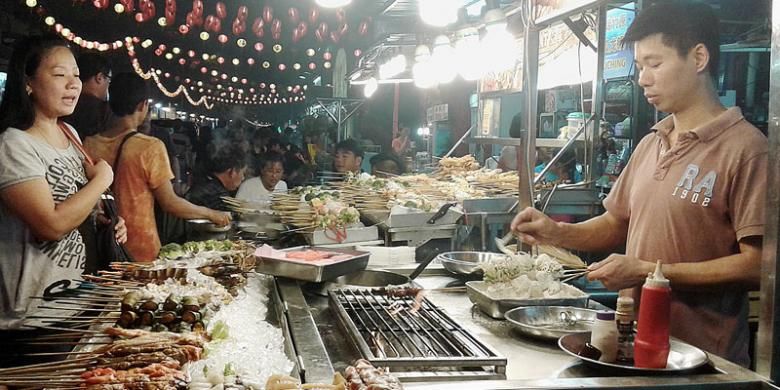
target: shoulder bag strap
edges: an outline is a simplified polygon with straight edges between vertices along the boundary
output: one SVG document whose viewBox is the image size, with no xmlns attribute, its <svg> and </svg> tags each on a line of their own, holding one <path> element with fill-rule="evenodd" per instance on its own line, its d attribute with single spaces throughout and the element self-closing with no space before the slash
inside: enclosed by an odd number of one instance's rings
<svg viewBox="0 0 780 390">
<path fill-rule="evenodd" d="M 83 147 L 82 143 L 78 140 L 71 130 L 71 129 L 66 126 L 63 122 L 57 122 L 60 128 L 68 139 L 74 146 L 78 150 L 79 150 L 86 160 L 90 165 L 94 165 L 94 160 L 91 158 Z"/>
<path fill-rule="evenodd" d="M 116 180 L 116 175 L 118 171 L 118 167 L 125 143 L 132 137 L 137 134 L 137 131 L 132 131 L 125 135 L 119 145 L 116 157 L 112 166 L 113 171 L 115 176 L 114 183 Z M 113 188 L 113 183 L 112 186 Z"/>
</svg>

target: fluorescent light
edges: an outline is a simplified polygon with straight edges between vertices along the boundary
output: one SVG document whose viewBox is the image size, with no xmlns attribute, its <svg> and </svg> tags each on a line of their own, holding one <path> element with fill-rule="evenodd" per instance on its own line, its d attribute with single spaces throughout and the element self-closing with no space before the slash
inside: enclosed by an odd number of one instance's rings
<svg viewBox="0 0 780 390">
<path fill-rule="evenodd" d="M 376 78 L 373 77 L 369 79 L 368 80 L 364 87 L 364 97 L 369 98 L 377 91 L 378 87 L 378 83 L 376 79 Z"/>
<path fill-rule="evenodd" d="M 316 4 L 322 7 L 329 8 L 336 8 L 345 6 L 349 5 L 352 1 L 353 0 L 316 0 Z"/>
<path fill-rule="evenodd" d="M 400 74 L 406 70 L 407 65 L 407 61 L 406 57 L 402 54 L 398 54 L 390 59 L 385 63 L 379 66 L 379 77 L 382 79 L 389 79 L 394 77 Z"/>
<path fill-rule="evenodd" d="M 454 0 L 419 0 L 419 10 L 421 19 L 427 24 L 438 27 L 443 27 L 457 21 L 458 11 L 461 3 Z"/>
</svg>

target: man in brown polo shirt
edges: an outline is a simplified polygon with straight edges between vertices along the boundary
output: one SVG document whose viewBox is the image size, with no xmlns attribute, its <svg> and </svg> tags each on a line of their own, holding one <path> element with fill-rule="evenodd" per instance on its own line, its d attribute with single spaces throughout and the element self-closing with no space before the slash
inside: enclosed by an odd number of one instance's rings
<svg viewBox="0 0 780 390">
<path fill-rule="evenodd" d="M 626 254 L 613 254 L 603 261 L 590 265 L 589 279 L 602 281 L 606 287 L 639 296 L 639 288 L 657 260 L 663 262 L 663 272 L 672 282 L 672 335 L 742 365 L 748 365 L 747 290 L 759 286 L 761 248 L 764 226 L 764 200 L 767 170 L 767 139 L 744 119 L 739 108 L 726 109 L 719 102 L 711 77 L 718 64 L 718 21 L 709 7 L 701 4 L 664 3 L 648 8 L 639 14 L 625 36 L 625 41 L 634 44 L 639 81 L 649 102 L 659 110 L 672 114 L 654 126 L 653 131 L 639 143 L 626 169 L 605 201 L 606 214 L 578 224 L 556 223 L 534 209 L 523 210 L 512 223 L 512 229 L 527 243 L 545 243 L 586 251 L 613 251 L 625 244 Z"/>
</svg>

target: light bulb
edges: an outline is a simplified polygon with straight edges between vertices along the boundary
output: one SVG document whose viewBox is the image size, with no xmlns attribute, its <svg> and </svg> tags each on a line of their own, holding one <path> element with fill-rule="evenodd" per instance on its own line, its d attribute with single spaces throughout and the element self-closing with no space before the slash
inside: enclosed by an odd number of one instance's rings
<svg viewBox="0 0 780 390">
<path fill-rule="evenodd" d="M 378 89 L 378 82 L 376 78 L 372 77 L 371 78 L 367 80 L 367 82 L 364 87 L 364 95 L 366 98 L 370 98 Z"/>
<path fill-rule="evenodd" d="M 458 10 L 460 7 L 461 2 L 450 0 L 419 0 L 419 11 L 421 19 L 427 24 L 439 27 L 443 27 L 457 21 Z"/>
<path fill-rule="evenodd" d="M 351 0 L 315 0 L 316 4 L 322 7 L 329 8 L 334 8 L 343 7 L 348 5 L 353 1 Z"/>
</svg>

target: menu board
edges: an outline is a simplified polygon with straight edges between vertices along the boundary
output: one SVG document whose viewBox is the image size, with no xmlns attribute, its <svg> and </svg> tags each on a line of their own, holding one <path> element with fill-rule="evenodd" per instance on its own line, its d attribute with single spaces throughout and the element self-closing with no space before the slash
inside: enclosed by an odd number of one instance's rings
<svg viewBox="0 0 780 390">
<path fill-rule="evenodd" d="M 599 0 L 532 0 L 533 12 L 535 16 L 535 23 L 540 24 L 545 22 L 578 8 L 599 2 Z"/>
</svg>

